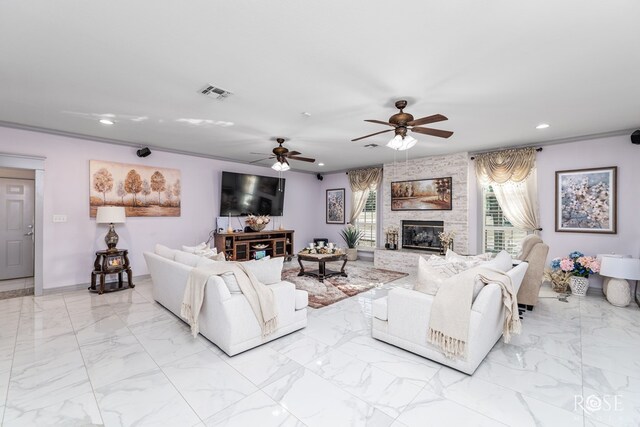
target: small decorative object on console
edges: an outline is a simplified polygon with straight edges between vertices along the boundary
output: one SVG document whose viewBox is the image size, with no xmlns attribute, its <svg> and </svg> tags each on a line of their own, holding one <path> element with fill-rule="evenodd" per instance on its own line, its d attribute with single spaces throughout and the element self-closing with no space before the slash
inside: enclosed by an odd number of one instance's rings
<svg viewBox="0 0 640 427">
<path fill-rule="evenodd" d="M 398 249 L 398 240 L 399 230 L 397 226 L 389 226 L 385 231 L 385 249 L 395 250 Z"/>
<path fill-rule="evenodd" d="M 259 216 L 249 215 L 245 221 L 246 225 L 250 227 L 254 231 L 262 231 L 270 221 L 269 215 L 261 215 Z"/>
<path fill-rule="evenodd" d="M 449 249 L 453 250 L 453 239 L 455 236 L 456 232 L 454 231 L 443 231 L 438 233 L 438 236 L 441 242 L 441 249 L 442 247 L 441 253 L 442 255 L 446 254 L 447 249 Z"/>
<path fill-rule="evenodd" d="M 555 258 L 551 263 L 551 271 L 548 276 L 555 275 L 560 284 L 569 276 L 569 285 L 573 295 L 584 296 L 589 286 L 588 278 L 590 274 L 594 274 L 600 272 L 600 261 L 594 257 L 586 256 L 582 253 L 578 251 L 573 251 L 568 257 L 560 258 Z M 559 272 L 565 273 L 564 275 Z"/>
</svg>

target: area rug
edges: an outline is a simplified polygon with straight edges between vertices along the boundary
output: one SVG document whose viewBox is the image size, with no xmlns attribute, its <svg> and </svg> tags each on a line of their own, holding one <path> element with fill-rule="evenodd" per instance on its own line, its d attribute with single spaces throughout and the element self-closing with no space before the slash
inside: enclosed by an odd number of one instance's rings
<svg viewBox="0 0 640 427">
<path fill-rule="evenodd" d="M 325 279 L 322 284 L 317 278 L 305 276 L 298 276 L 299 267 L 283 270 L 281 279 L 294 283 L 297 289 L 308 291 L 309 297 L 309 307 L 318 308 L 324 307 L 373 288 L 381 283 L 388 283 L 406 276 L 406 273 L 355 265 L 346 264 L 345 271 L 348 277 L 336 276 Z M 337 263 L 327 263 L 327 269 L 339 271 L 342 262 Z M 305 263 L 305 268 L 313 269 L 313 267 Z"/>
</svg>

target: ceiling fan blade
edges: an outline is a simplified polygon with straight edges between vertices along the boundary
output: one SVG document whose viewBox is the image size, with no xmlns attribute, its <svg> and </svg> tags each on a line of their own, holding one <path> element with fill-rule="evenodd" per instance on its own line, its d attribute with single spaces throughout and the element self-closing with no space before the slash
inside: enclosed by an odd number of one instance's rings
<svg viewBox="0 0 640 427">
<path fill-rule="evenodd" d="M 389 126 L 395 127 L 395 125 L 390 123 L 378 120 L 365 120 L 363 121 L 374 123 L 381 124 Z"/>
<path fill-rule="evenodd" d="M 257 160 L 250 162 L 250 164 L 252 164 L 260 162 L 266 160 L 272 159 L 275 157 L 267 157 L 269 158 L 265 158 Z"/>
<path fill-rule="evenodd" d="M 311 163 L 315 162 L 315 159 L 303 157 L 292 156 L 288 156 L 290 160 L 291 159 L 292 159 L 300 161 L 311 162 Z"/>
<path fill-rule="evenodd" d="M 407 126 L 416 126 L 443 121 L 448 120 L 448 118 L 440 114 L 437 114 L 426 117 L 425 117 L 408 122 L 407 121 Z"/>
<path fill-rule="evenodd" d="M 285 164 L 289 165 L 289 163 L 286 157 L 283 157 L 282 161 L 283 160 L 281 163 L 287 163 Z"/>
<path fill-rule="evenodd" d="M 453 132 L 436 129 L 428 128 L 423 128 L 415 127 L 411 129 L 414 132 L 420 133 L 443 138 L 449 138 L 452 134 L 453 136 Z"/>
<path fill-rule="evenodd" d="M 296 151 L 290 151 L 285 154 L 290 157 L 291 156 L 293 156 L 301 154 L 300 152 Z"/>
<path fill-rule="evenodd" d="M 255 152 L 251 152 L 248 154 L 257 155 L 265 155 L 269 156 L 273 154 L 269 153 L 261 153 Z"/>
<path fill-rule="evenodd" d="M 389 129 L 387 130 L 386 130 L 378 132 L 361 137 L 354 139 L 350 140 L 353 142 L 370 137 L 376 135 L 392 131 L 395 129 Z"/>
</svg>

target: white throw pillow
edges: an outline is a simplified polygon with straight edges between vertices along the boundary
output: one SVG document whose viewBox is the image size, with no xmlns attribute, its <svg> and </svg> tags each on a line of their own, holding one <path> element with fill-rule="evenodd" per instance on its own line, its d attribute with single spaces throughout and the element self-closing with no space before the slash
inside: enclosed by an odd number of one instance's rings
<svg viewBox="0 0 640 427">
<path fill-rule="evenodd" d="M 472 255 L 466 256 L 458 254 L 452 250 L 448 249 L 445 256 L 445 261 L 456 262 L 476 262 L 478 263 L 491 260 L 493 254 L 489 252 L 477 255 Z"/>
<path fill-rule="evenodd" d="M 510 254 L 504 250 L 503 250 L 497 254 L 493 260 L 489 261 L 482 264 L 487 267 L 491 267 L 503 272 L 507 272 L 512 268 L 513 264 L 513 260 Z"/>
<path fill-rule="evenodd" d="M 203 242 L 195 246 L 187 246 L 183 245 L 182 247 L 182 251 L 190 253 L 195 253 L 195 252 L 204 250 L 209 248 L 209 244 Z"/>
<path fill-rule="evenodd" d="M 269 285 L 277 283 L 281 281 L 282 270 L 283 268 L 284 257 L 276 257 L 274 258 L 266 257 L 259 260 L 253 260 L 242 263 L 244 266 L 255 275 L 258 280 L 264 284 Z"/>
<path fill-rule="evenodd" d="M 414 290 L 431 295 L 435 295 L 440 286 L 444 280 L 456 274 L 460 271 L 461 267 L 458 263 L 448 262 L 441 258 L 432 256 L 427 261 L 423 257 L 419 257 L 418 274 L 418 278 Z"/>
<path fill-rule="evenodd" d="M 209 266 L 214 264 L 219 261 L 217 261 L 207 258 L 202 257 L 198 257 L 198 261 L 196 265 L 196 268 L 200 268 Z"/>
<path fill-rule="evenodd" d="M 195 254 L 182 251 L 176 250 L 174 259 L 175 261 L 191 267 L 196 267 L 201 257 Z"/>
<path fill-rule="evenodd" d="M 473 285 L 472 304 L 482 290 L 485 284 L 478 278 L 478 275 L 472 272 L 481 267 L 477 266 L 470 269 L 466 269 L 457 274 L 452 275 L 452 276 L 443 280 L 440 287 L 445 286 L 449 286 L 453 284 L 457 284 L 461 280 L 473 280 Z"/>
<path fill-rule="evenodd" d="M 171 249 L 165 246 L 160 244 L 156 244 L 154 250 L 155 254 L 170 260 L 174 260 L 177 250 Z"/>
</svg>

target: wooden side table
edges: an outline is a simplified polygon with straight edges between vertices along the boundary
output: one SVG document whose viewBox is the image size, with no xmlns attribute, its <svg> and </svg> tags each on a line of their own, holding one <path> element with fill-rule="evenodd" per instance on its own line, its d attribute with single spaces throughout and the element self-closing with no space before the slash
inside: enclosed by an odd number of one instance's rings
<svg viewBox="0 0 640 427">
<path fill-rule="evenodd" d="M 91 285 L 88 289 L 91 291 L 96 291 L 100 294 L 104 294 L 105 276 L 109 274 L 118 274 L 118 288 L 112 290 L 121 290 L 127 288 L 123 288 L 123 272 L 127 273 L 128 288 L 134 288 L 135 286 L 132 282 L 132 272 L 129 263 L 128 254 L 128 250 L 124 249 L 117 249 L 112 251 L 106 250 L 97 251 L 94 263 L 94 268 L 91 274 Z M 96 290 L 96 276 L 100 276 L 100 286 Z"/>
</svg>

